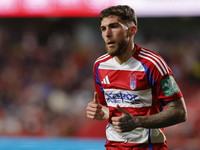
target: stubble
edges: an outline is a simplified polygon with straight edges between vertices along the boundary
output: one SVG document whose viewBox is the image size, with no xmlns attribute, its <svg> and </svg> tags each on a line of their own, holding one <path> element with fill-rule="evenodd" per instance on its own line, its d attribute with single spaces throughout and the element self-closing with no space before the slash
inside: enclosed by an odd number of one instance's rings
<svg viewBox="0 0 200 150">
<path fill-rule="evenodd" d="M 115 56 L 119 56 L 126 52 L 126 50 L 128 46 L 129 41 L 126 39 L 123 40 L 119 43 L 114 43 L 116 44 L 112 47 L 108 47 L 108 45 L 106 45 L 106 49 L 109 55 L 113 57 Z"/>
</svg>

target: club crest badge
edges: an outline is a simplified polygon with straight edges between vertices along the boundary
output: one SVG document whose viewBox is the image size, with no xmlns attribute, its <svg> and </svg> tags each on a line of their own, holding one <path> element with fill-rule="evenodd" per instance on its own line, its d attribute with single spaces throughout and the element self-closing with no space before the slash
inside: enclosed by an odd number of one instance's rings
<svg viewBox="0 0 200 150">
<path fill-rule="evenodd" d="M 136 87 L 136 75 L 134 74 L 133 73 L 130 77 L 130 87 L 133 91 Z"/>
</svg>

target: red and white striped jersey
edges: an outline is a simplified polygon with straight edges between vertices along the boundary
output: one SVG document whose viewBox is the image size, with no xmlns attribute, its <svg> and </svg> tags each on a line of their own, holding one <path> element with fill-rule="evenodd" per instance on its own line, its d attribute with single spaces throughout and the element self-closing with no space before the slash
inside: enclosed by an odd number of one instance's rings
<svg viewBox="0 0 200 150">
<path fill-rule="evenodd" d="M 114 58 L 107 54 L 102 56 L 97 59 L 94 65 L 94 76 L 95 86 L 98 96 L 100 103 L 109 107 L 110 114 L 110 118 L 108 124 L 106 128 L 107 143 L 118 142 L 123 142 L 128 143 L 131 145 L 135 145 L 143 143 L 164 143 L 166 139 L 162 129 L 148 129 L 139 127 L 129 132 L 121 133 L 116 132 L 113 126 L 111 121 L 111 117 L 116 116 L 121 116 L 121 114 L 116 108 L 117 104 L 124 109 L 134 116 L 149 115 L 159 113 L 162 109 L 163 105 L 165 101 L 170 101 L 181 98 L 182 94 L 174 79 L 173 74 L 171 70 L 162 58 L 157 54 L 147 49 L 142 48 L 135 44 L 136 50 L 134 54 L 131 58 L 121 65 Z"/>
</svg>

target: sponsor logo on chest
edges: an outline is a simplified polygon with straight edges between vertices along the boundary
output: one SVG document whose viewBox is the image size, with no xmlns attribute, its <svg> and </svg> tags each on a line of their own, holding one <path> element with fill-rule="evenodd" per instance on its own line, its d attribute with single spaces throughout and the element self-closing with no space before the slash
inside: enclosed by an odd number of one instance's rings
<svg viewBox="0 0 200 150">
<path fill-rule="evenodd" d="M 108 104 L 109 103 L 124 103 L 137 104 L 141 103 L 141 101 L 136 99 L 138 96 L 139 95 L 133 95 L 128 92 L 129 91 L 124 92 L 120 91 L 116 93 L 113 91 L 109 91 L 111 92 L 107 92 L 105 95 L 105 98 Z"/>
</svg>

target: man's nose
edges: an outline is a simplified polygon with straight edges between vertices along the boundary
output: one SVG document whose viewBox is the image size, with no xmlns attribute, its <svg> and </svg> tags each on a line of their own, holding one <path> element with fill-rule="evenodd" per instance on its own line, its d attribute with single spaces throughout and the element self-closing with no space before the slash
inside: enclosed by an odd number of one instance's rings
<svg viewBox="0 0 200 150">
<path fill-rule="evenodd" d="M 107 28 L 105 32 L 107 33 L 105 33 L 106 37 L 110 37 L 112 34 L 111 29 L 109 28 Z"/>
</svg>

